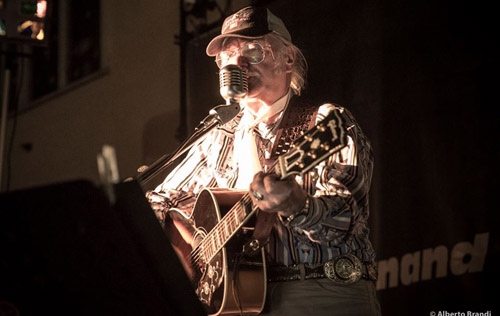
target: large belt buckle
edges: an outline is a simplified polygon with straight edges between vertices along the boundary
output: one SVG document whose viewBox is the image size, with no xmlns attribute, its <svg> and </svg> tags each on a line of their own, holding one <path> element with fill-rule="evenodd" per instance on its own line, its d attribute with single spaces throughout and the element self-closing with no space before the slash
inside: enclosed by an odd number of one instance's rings
<svg viewBox="0 0 500 316">
<path fill-rule="evenodd" d="M 324 265 L 324 272 L 327 277 L 331 280 L 338 283 L 343 284 L 351 284 L 356 282 L 360 280 L 362 275 L 362 268 L 361 261 L 355 256 L 351 254 L 344 254 L 333 260 L 327 261 Z"/>
</svg>

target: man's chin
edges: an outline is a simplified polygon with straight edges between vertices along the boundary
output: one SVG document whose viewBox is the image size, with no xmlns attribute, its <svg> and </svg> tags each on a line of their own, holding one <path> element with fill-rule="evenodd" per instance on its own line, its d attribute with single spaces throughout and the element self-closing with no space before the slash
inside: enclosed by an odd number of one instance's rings
<svg viewBox="0 0 500 316">
<path fill-rule="evenodd" d="M 259 83 L 249 81 L 248 85 L 248 89 L 247 96 L 250 98 L 257 98 L 261 91 Z"/>
<path fill-rule="evenodd" d="M 246 97 L 246 100 L 249 102 L 255 102 L 260 101 L 259 94 L 253 93 L 253 94 L 249 92 Z"/>
</svg>

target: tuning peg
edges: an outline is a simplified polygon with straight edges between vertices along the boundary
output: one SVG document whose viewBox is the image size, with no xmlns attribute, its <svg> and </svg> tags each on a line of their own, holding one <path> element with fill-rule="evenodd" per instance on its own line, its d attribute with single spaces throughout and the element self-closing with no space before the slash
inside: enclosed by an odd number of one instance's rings
<svg viewBox="0 0 500 316">
<path fill-rule="evenodd" d="M 307 153 L 307 156 L 311 157 L 312 159 L 316 159 L 317 156 L 316 155 L 314 152 L 311 151 Z"/>
</svg>

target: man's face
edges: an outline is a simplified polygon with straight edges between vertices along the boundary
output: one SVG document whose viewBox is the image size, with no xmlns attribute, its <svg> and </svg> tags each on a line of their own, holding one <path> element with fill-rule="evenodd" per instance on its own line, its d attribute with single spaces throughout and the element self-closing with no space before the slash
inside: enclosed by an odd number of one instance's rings
<svg viewBox="0 0 500 316">
<path fill-rule="evenodd" d="M 237 38 L 229 38 L 225 40 L 222 46 L 222 54 L 219 54 L 219 63 L 220 68 L 230 64 L 235 64 L 248 71 L 248 98 L 253 99 L 257 99 L 269 105 L 276 101 L 288 91 L 289 83 L 289 73 L 291 72 L 291 68 L 287 66 L 286 56 L 277 52 L 281 45 L 278 41 L 270 42 L 265 37 L 257 40 L 249 40 Z M 263 48 L 263 58 L 261 62 L 255 63 L 258 58 L 250 58 L 247 56 L 255 56 L 259 54 L 248 54 L 249 50 L 253 53 L 261 48 Z M 286 70 L 290 68 L 290 71 Z"/>
</svg>

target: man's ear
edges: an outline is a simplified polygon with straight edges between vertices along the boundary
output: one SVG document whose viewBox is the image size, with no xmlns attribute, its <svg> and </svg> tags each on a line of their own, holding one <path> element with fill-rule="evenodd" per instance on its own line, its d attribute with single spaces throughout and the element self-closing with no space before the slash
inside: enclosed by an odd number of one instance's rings
<svg viewBox="0 0 500 316">
<path fill-rule="evenodd" d="M 291 73 L 293 69 L 293 66 L 295 62 L 295 52 L 293 48 L 289 46 L 286 47 L 287 51 L 285 59 L 285 65 L 286 73 Z"/>
</svg>

